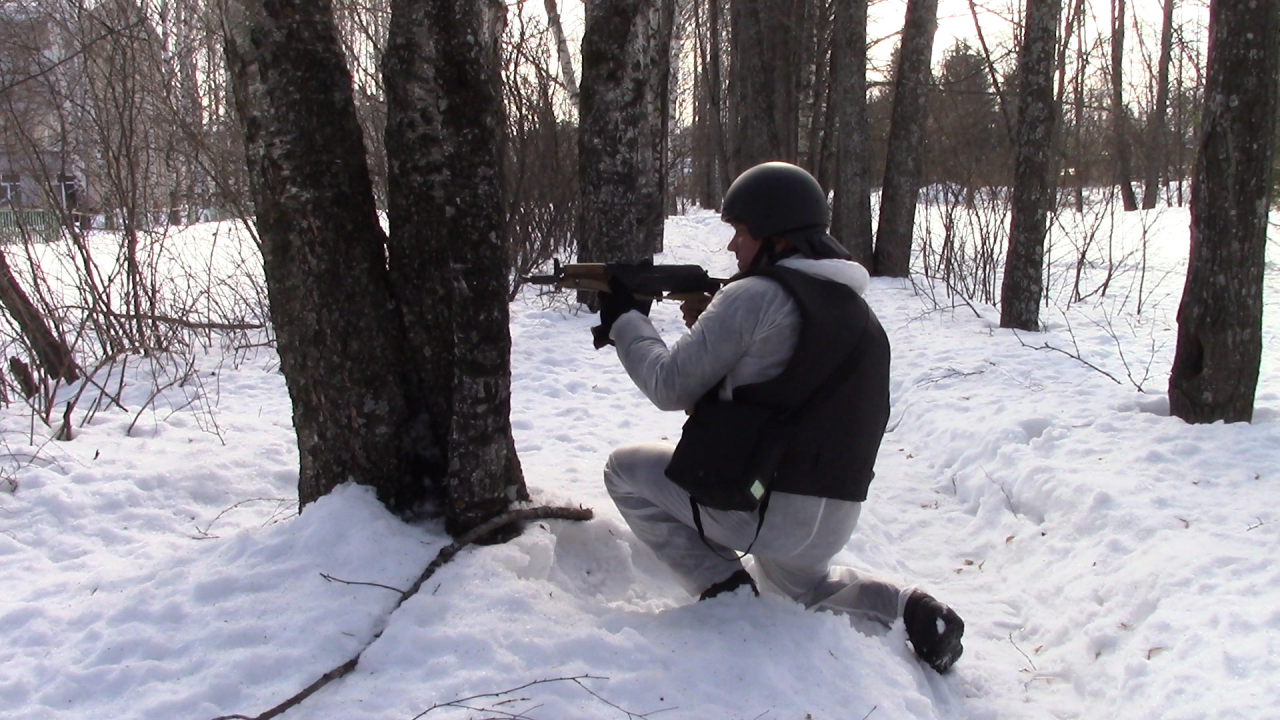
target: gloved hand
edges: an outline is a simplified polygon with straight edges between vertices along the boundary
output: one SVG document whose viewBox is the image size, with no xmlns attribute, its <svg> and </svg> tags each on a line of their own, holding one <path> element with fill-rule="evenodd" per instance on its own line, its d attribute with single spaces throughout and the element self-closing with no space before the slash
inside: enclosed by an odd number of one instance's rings
<svg viewBox="0 0 1280 720">
<path fill-rule="evenodd" d="M 599 294 L 600 325 L 592 327 L 593 343 L 596 350 L 614 343 L 608 336 L 615 321 L 622 315 L 632 310 L 636 310 L 647 316 L 651 308 L 652 300 L 636 298 L 632 291 L 620 280 L 615 276 L 609 282 L 610 292 Z"/>
<path fill-rule="evenodd" d="M 705 293 L 700 296 L 688 299 L 681 303 L 680 307 L 683 319 L 687 327 L 691 328 L 708 306 L 712 298 L 710 294 Z"/>
</svg>

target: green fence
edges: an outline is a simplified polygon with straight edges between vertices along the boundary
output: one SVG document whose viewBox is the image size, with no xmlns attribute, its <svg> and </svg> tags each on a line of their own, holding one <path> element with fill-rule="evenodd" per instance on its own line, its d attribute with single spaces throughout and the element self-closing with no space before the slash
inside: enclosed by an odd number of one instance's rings
<svg viewBox="0 0 1280 720">
<path fill-rule="evenodd" d="M 61 230 L 61 218 L 59 212 L 51 210 L 29 209 L 1 209 L 0 214 L 0 242 L 7 243 L 18 242 L 28 239 L 39 242 L 51 242 L 59 239 Z"/>
</svg>

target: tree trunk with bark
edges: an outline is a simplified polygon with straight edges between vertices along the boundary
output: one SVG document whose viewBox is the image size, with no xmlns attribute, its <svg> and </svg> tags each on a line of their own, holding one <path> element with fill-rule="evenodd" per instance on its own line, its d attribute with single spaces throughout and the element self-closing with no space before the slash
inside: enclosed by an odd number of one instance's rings
<svg viewBox="0 0 1280 720">
<path fill-rule="evenodd" d="M 876 240 L 874 273 L 882 276 L 905 277 L 909 274 L 914 220 L 922 169 L 924 130 L 927 120 L 926 100 L 929 87 L 933 40 L 937 25 L 937 0 L 908 0 L 897 72 Z"/>
<path fill-rule="evenodd" d="M 1075 207 L 1078 213 L 1084 213 L 1084 190 L 1086 179 L 1091 173 L 1092 163 L 1086 161 L 1084 149 L 1084 132 L 1086 117 L 1085 91 L 1086 87 L 1087 63 L 1078 62 L 1073 85 L 1073 103 L 1072 152 L 1073 162 L 1072 183 Z M 1079 13 L 1074 17 L 1078 25 L 1075 32 L 1076 42 L 1076 55 L 1081 58 L 1085 56 L 1084 13 Z"/>
<path fill-rule="evenodd" d="M 300 457 L 299 500 L 305 506 L 349 479 L 375 487 L 381 500 L 396 511 L 407 511 L 424 495 L 422 477 L 415 477 L 402 434 L 418 412 L 411 404 L 404 332 L 386 272 L 385 237 L 377 219 L 365 151 L 351 93 L 351 79 L 333 27 L 332 10 L 327 0 L 239 0 L 228 5 L 226 50 L 236 106 L 244 131 L 251 187 L 279 355 L 292 402 Z"/>
<path fill-rule="evenodd" d="M 348 479 L 373 486 L 390 509 L 407 514 L 430 495 L 432 480 L 443 494 L 447 528 L 460 533 L 500 512 L 525 493 L 509 425 L 509 355 L 500 163 L 502 121 L 496 60 L 503 6 L 459 0 L 402 0 L 392 6 L 392 35 L 386 64 L 389 112 L 387 138 L 391 151 L 390 242 L 380 227 L 349 75 L 327 0 L 236 0 L 228 3 L 226 51 L 247 157 L 278 351 L 293 405 L 300 455 L 299 499 L 304 506 Z"/>
<path fill-rule="evenodd" d="M 867 112 L 866 55 L 867 0 L 836 0 L 834 15 L 833 73 L 832 82 L 835 87 L 832 96 L 837 131 L 832 233 L 850 252 L 855 260 L 870 268 L 874 261 L 870 196 L 870 136 Z"/>
<path fill-rule="evenodd" d="M 451 533 L 460 533 L 503 511 L 526 492 L 510 425 L 510 339 L 507 295 L 508 267 L 502 175 L 503 111 L 499 75 L 499 42 L 506 8 L 496 0 L 393 0 L 391 27 L 383 70 L 388 99 L 387 149 L 390 277 L 407 329 L 415 384 L 424 397 L 435 447 L 445 461 L 440 486 Z"/>
<path fill-rule="evenodd" d="M 1128 117 L 1123 98 L 1123 60 L 1125 25 L 1125 0 L 1112 0 L 1111 75 L 1111 106 L 1115 178 L 1120 190 L 1125 211 L 1133 211 L 1137 209 L 1137 201 L 1132 185 L 1132 168 L 1128 132 Z"/>
<path fill-rule="evenodd" d="M 1280 0 L 1259 0 L 1250 3 L 1216 0 L 1210 6 L 1210 33 L 1202 134 L 1193 177 L 1191 205 L 1191 250 L 1184 292 L 1178 314 L 1178 341 L 1169 384 L 1170 412 L 1191 423 L 1251 421 L 1262 352 L 1263 288 L 1272 155 L 1280 90 Z"/>
<path fill-rule="evenodd" d="M 1160 53 L 1158 62 L 1155 106 L 1148 120 L 1146 148 L 1146 167 L 1142 207 L 1146 209 L 1154 209 L 1159 193 L 1159 180 L 1167 165 L 1167 158 L 1165 137 L 1172 51 L 1173 21 L 1173 13 L 1176 0 L 1164 0 Z"/>
<path fill-rule="evenodd" d="M 26 340 L 45 377 L 73 382 L 80 378 L 79 369 L 65 340 L 46 321 L 14 276 L 4 253 L 0 251 L 0 301 Z"/>
<path fill-rule="evenodd" d="M 1014 186 L 1012 192 L 1010 236 L 1001 293 L 1001 327 L 1035 331 L 1039 329 L 1038 312 L 1043 292 L 1043 258 L 1049 218 L 1054 204 L 1053 160 L 1051 156 L 1057 112 L 1053 84 L 1059 18 L 1061 11 L 1061 0 L 1027 0 L 1025 29 L 1019 53 L 1018 69 L 1020 84 Z"/>
<path fill-rule="evenodd" d="M 579 174 L 581 192 L 578 259 L 582 262 L 637 261 L 650 257 L 661 248 L 664 219 L 669 63 L 675 0 L 597 0 L 587 4 L 582 49 L 582 79 L 580 87 Z"/>
<path fill-rule="evenodd" d="M 577 108 L 579 101 L 579 92 L 576 77 L 572 63 L 572 57 L 557 7 L 556 0 L 543 0 L 548 19 L 548 23 L 555 39 L 558 59 L 561 71 L 562 81 L 573 105 Z"/>
<path fill-rule="evenodd" d="M 694 28 L 698 63 L 696 101 L 696 108 L 699 144 L 693 148 L 694 161 L 698 170 L 697 200 L 700 206 L 709 209 L 717 209 L 728 184 L 727 157 L 725 142 L 722 72 L 722 24 L 720 18 L 721 0 L 709 0 L 694 5 Z M 702 11 L 705 5 L 705 19 Z"/>
<path fill-rule="evenodd" d="M 730 154 L 730 176 L 735 177 L 758 163 L 777 160 L 796 162 L 799 124 L 796 110 L 800 72 L 797 61 L 798 37 L 796 3 L 785 0 L 730 0 L 731 60 L 729 86 L 733 95 L 730 116 L 734 121 Z"/>
</svg>

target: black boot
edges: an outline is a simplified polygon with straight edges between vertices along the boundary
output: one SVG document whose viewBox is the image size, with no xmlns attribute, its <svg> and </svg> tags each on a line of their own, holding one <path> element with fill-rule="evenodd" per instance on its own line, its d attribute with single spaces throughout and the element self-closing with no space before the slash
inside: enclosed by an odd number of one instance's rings
<svg viewBox="0 0 1280 720">
<path fill-rule="evenodd" d="M 963 653 L 961 640 L 964 630 L 964 622 L 954 610 L 922 591 L 915 590 L 909 596 L 904 609 L 904 622 L 909 639 L 917 655 L 939 673 L 946 673 Z"/>
<path fill-rule="evenodd" d="M 739 569 L 725 579 L 710 586 L 700 595 L 699 601 L 707 600 L 720 594 L 733 591 L 745 585 L 750 587 L 754 595 L 759 596 L 759 591 L 751 575 L 744 569 Z"/>
</svg>

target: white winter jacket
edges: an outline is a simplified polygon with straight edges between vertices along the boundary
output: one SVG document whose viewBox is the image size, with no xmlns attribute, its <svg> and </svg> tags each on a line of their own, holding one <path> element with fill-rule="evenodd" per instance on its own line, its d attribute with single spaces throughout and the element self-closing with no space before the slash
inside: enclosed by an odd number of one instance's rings
<svg viewBox="0 0 1280 720">
<path fill-rule="evenodd" d="M 633 310 L 617 319 L 610 333 L 619 358 L 633 381 L 658 408 L 665 410 L 688 410 L 723 377 L 720 398 L 730 400 L 735 387 L 764 381 L 779 375 L 790 360 L 799 336 L 801 317 L 795 301 L 777 282 L 761 277 L 747 277 L 729 284 L 717 293 L 691 330 L 668 348 L 647 316 Z M 792 256 L 777 263 L 816 277 L 842 282 L 862 296 L 869 284 L 869 272 L 857 262 L 836 259 L 816 260 Z"/>
</svg>

